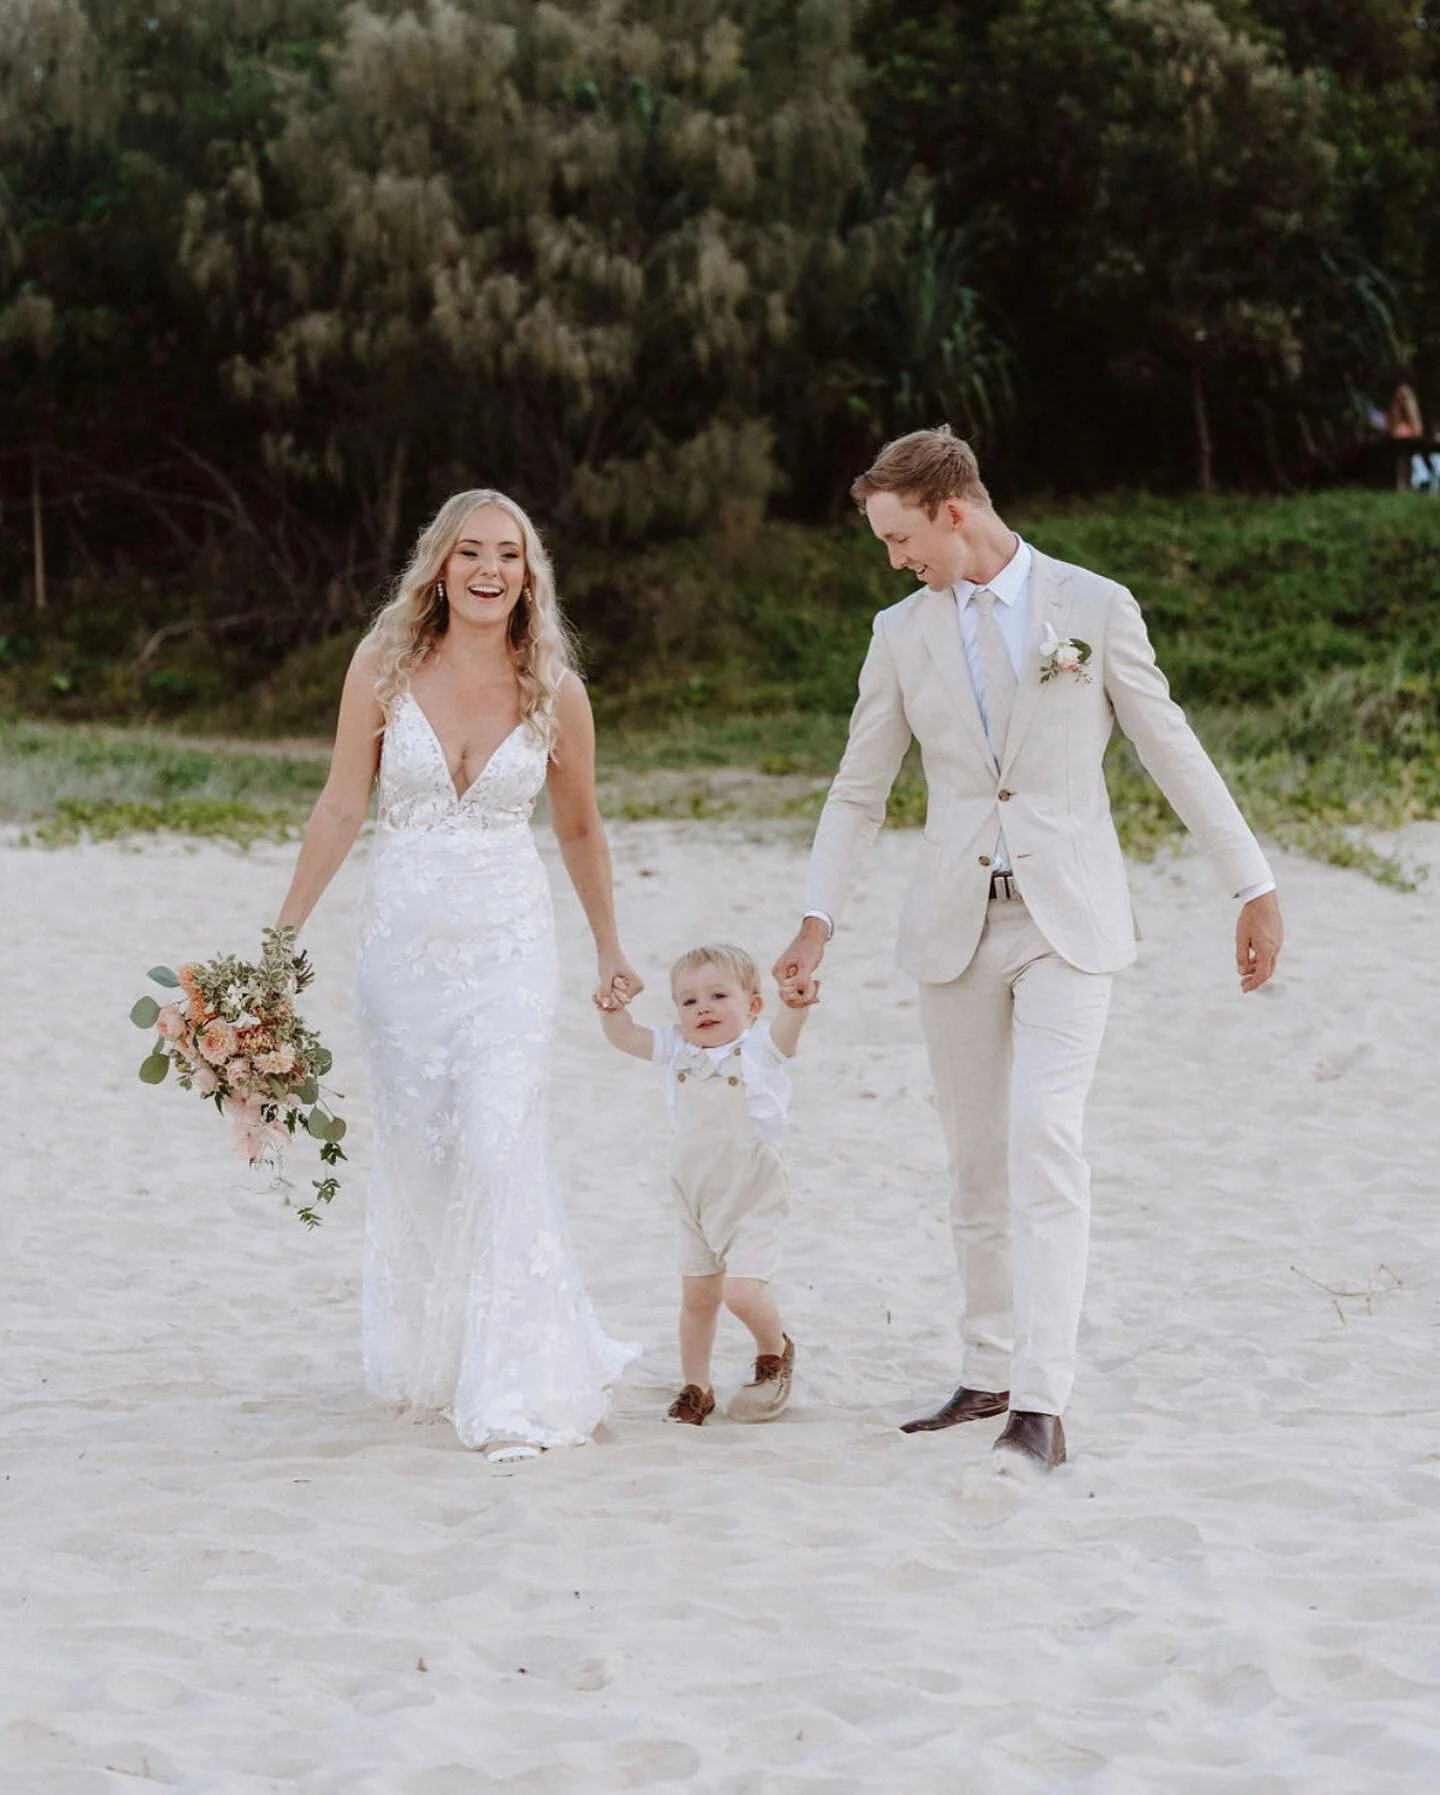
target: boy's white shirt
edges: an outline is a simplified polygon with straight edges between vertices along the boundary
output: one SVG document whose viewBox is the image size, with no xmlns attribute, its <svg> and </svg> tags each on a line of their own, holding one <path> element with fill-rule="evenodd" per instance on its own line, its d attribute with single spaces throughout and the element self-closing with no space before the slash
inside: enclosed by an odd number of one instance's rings
<svg viewBox="0 0 1440 1795">
<path fill-rule="evenodd" d="M 686 1042 L 678 1025 L 666 1025 L 653 1029 L 652 1060 L 665 1068 L 668 1106 L 673 1120 L 678 1072 L 688 1066 L 701 1070 L 706 1064 L 716 1073 L 722 1072 L 724 1060 L 733 1057 L 738 1046 L 746 1109 L 759 1140 L 778 1141 L 785 1133 L 791 1089 L 784 1056 L 772 1040 L 769 1024 L 761 1020 L 753 1025 L 734 1041 L 719 1046 L 707 1047 Z"/>
</svg>

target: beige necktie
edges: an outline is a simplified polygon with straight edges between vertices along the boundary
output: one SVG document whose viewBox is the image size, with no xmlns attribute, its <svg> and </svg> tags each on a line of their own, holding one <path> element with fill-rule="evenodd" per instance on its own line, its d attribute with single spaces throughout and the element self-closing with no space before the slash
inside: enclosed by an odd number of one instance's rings
<svg viewBox="0 0 1440 1795">
<path fill-rule="evenodd" d="M 1014 668 L 994 615 L 996 595 L 987 588 L 976 590 L 972 599 L 976 607 L 975 638 L 977 646 L 987 723 L 997 763 L 1003 758 L 1018 683 Z"/>
</svg>

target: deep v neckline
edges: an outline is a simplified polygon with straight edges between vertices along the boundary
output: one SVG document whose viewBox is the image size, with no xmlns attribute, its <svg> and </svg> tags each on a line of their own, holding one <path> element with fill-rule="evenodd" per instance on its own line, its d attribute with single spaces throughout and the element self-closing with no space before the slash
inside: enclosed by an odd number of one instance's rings
<svg viewBox="0 0 1440 1795">
<path fill-rule="evenodd" d="M 462 789 L 457 786 L 441 738 L 420 702 L 408 689 L 403 695 L 409 699 L 420 718 L 438 754 L 446 782 L 457 805 L 462 805 L 490 770 L 497 757 L 510 741 L 526 727 L 524 720 L 514 726 L 496 745 L 475 777 Z"/>
</svg>

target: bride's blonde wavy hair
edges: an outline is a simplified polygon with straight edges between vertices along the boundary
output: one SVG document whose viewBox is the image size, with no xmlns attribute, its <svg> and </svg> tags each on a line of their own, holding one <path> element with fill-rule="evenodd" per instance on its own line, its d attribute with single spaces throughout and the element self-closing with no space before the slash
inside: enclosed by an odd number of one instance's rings
<svg viewBox="0 0 1440 1795">
<path fill-rule="evenodd" d="M 418 537 L 411 558 L 396 582 L 394 595 L 376 615 L 366 641 L 377 651 L 375 694 L 387 716 L 395 700 L 409 687 L 410 677 L 449 627 L 449 604 L 440 587 L 445 567 L 459 539 L 462 522 L 476 508 L 489 505 L 501 508 L 514 520 L 521 535 L 526 572 L 522 593 L 510 617 L 509 636 L 520 686 L 522 720 L 532 728 L 548 750 L 554 748 L 557 730 L 556 703 L 564 675 L 576 667 L 575 645 L 559 605 L 552 564 L 537 529 L 519 504 L 494 489 L 472 489 L 450 496 Z"/>
</svg>

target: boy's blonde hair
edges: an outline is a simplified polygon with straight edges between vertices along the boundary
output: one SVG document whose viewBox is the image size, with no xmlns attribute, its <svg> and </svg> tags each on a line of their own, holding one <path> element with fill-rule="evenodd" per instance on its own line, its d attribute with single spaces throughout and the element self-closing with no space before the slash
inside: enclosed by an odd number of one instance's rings
<svg viewBox="0 0 1440 1795">
<path fill-rule="evenodd" d="M 673 992 L 675 982 L 682 973 L 697 971 L 704 965 L 713 964 L 730 975 L 751 995 L 761 995 L 759 975 L 752 957 L 741 948 L 728 944 L 713 944 L 700 946 L 687 951 L 672 966 L 670 977 Z"/>
</svg>

